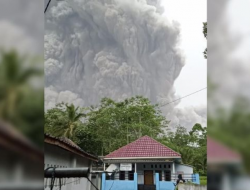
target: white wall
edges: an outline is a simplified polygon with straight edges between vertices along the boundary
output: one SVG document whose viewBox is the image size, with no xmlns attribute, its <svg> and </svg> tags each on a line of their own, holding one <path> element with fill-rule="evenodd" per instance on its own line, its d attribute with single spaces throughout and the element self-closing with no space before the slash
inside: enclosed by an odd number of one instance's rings
<svg viewBox="0 0 250 190">
<path fill-rule="evenodd" d="M 205 185 L 201 185 L 187 184 L 179 184 L 178 186 L 178 190 L 207 190 L 207 186 Z"/>
<path fill-rule="evenodd" d="M 181 173 L 183 172 L 185 174 L 193 174 L 193 168 L 191 166 L 179 164 L 175 164 L 175 169 L 176 173 L 182 172 Z"/>
<path fill-rule="evenodd" d="M 81 157 L 63 149 L 59 147 L 45 143 L 44 147 L 45 153 L 45 159 L 44 168 L 47 168 L 53 166 L 61 168 L 76 167 L 90 167 L 91 165 L 91 161 L 86 158 Z M 87 180 L 86 178 L 79 178 L 81 179 L 73 178 L 69 178 L 67 179 L 63 179 L 63 184 L 68 183 L 62 186 L 62 190 L 82 190 L 82 189 L 86 190 L 90 190 L 91 185 Z M 45 186 L 47 183 L 47 187 L 43 189 L 49 190 L 50 179 L 45 180 Z M 55 180 L 55 185 L 59 185 L 59 180 Z M 89 179 L 91 179 L 91 176 L 89 176 Z"/>
<path fill-rule="evenodd" d="M 43 179 L 42 181 L 44 175 L 41 171 L 43 170 L 43 162 L 38 160 L 32 159 L 27 156 L 21 155 L 3 147 L 1 147 L 0 154 L 1 161 L 0 162 L 0 189 L 5 189 L 5 186 L 7 186 L 11 189 L 18 189 L 16 188 L 25 189 L 32 188 L 37 189 L 41 189 L 43 186 Z"/>
</svg>

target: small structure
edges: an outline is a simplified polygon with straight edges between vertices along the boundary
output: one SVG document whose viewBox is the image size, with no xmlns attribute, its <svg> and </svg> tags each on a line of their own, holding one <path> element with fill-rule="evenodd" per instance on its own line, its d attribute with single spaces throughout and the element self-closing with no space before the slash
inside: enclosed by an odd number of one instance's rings
<svg viewBox="0 0 250 190">
<path fill-rule="evenodd" d="M 240 189 L 238 184 L 238 180 L 236 176 L 238 176 L 239 175 L 242 168 L 242 160 L 240 155 L 236 152 L 227 147 L 216 140 L 210 137 L 207 137 L 207 147 L 208 169 L 208 187 L 215 190 L 227 190 L 234 189 L 235 184 L 237 184 L 238 185 L 236 189 Z M 240 183 L 243 184 L 243 182 Z"/>
<path fill-rule="evenodd" d="M 63 168 L 89 168 L 91 173 L 92 163 L 98 161 L 98 157 L 92 155 L 88 153 L 83 150 L 72 141 L 70 139 L 63 137 L 57 138 L 59 137 L 53 137 L 45 133 L 44 143 L 45 141 L 44 148 L 45 153 L 44 170 L 50 167 Z M 88 178 L 65 178 L 60 180 L 56 179 L 53 186 L 58 188 L 60 185 L 62 190 L 83 190 L 81 189 L 89 190 L 91 189 L 91 185 L 88 179 L 91 180 L 91 174 L 89 174 Z M 45 177 L 44 185 L 44 189 L 50 189 L 51 179 Z"/>
<path fill-rule="evenodd" d="M 33 190 L 38 190 L 43 188 L 43 172 L 42 174 L 43 166 L 43 152 L 39 149 L 19 132 L 15 127 L 0 120 L 0 155 L 1 159 L 0 166 L 0 189 L 8 189 L 17 190 L 23 189 L 28 190 L 32 189 Z"/>
<path fill-rule="evenodd" d="M 199 184 L 199 174 L 193 174 L 193 170 L 192 166 L 181 164 L 181 155 L 173 150 L 160 143 L 148 136 L 143 136 L 137 140 L 115 151 L 104 157 L 104 168 L 105 172 L 102 176 L 102 190 L 170 190 L 174 190 L 175 186 L 174 185 L 177 179 L 178 174 L 182 174 L 184 179 Z"/>
</svg>

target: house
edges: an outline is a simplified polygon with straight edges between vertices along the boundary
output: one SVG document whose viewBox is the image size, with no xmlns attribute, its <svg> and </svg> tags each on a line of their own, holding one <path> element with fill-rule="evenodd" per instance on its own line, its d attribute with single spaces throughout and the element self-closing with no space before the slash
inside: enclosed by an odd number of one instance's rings
<svg viewBox="0 0 250 190">
<path fill-rule="evenodd" d="M 242 168 L 242 160 L 240 155 L 236 152 L 210 137 L 207 137 L 207 147 L 208 169 L 208 185 L 209 189 L 216 190 L 221 190 L 240 189 L 238 184 L 237 189 L 233 186 L 238 183 L 239 179 L 237 179 L 240 172 Z M 243 182 L 239 183 L 243 185 Z M 242 179 L 239 180 L 242 181 Z M 244 188 L 246 187 L 245 185 Z"/>
<path fill-rule="evenodd" d="M 35 146 L 26 138 L 18 131 L 12 126 L 0 120 L 0 155 L 1 159 L 0 166 L 0 189 L 13 189 L 11 190 L 19 189 L 17 190 L 23 189 L 27 190 L 32 189 L 32 190 L 39 189 L 43 189 L 43 152 Z"/>
<path fill-rule="evenodd" d="M 57 138 L 59 137 L 53 137 L 45 133 L 44 142 L 44 169 L 51 167 L 62 168 L 82 168 L 87 167 L 91 170 L 93 162 L 98 162 L 98 157 L 95 156 L 88 153 L 83 150 L 72 141 L 70 139 L 63 137 Z M 91 184 L 87 178 L 64 178 L 60 180 L 59 179 L 55 179 L 54 187 L 58 188 L 61 183 L 61 190 L 91 190 Z M 44 184 L 44 189 L 50 189 L 51 179 L 45 177 Z M 93 177 L 89 174 L 89 180 Z"/>
<path fill-rule="evenodd" d="M 175 187 L 174 184 L 176 182 L 178 174 L 182 174 L 184 179 L 199 184 L 199 174 L 193 174 L 193 170 L 192 166 L 185 165 L 181 163 L 181 155 L 173 150 L 160 143 L 148 136 L 143 136 L 137 140 L 105 156 L 103 160 L 105 173 L 102 174 L 102 190 L 170 190 L 174 190 Z"/>
</svg>

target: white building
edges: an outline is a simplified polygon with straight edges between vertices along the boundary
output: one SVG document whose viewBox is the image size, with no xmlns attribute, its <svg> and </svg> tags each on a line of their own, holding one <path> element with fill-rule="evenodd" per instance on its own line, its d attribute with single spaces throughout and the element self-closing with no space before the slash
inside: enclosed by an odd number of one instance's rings
<svg viewBox="0 0 250 190">
<path fill-rule="evenodd" d="M 0 165 L 0 189 L 10 189 L 14 190 L 16 189 L 20 190 L 23 189 L 27 190 L 31 189 L 34 190 L 43 188 L 43 152 L 37 148 L 27 139 L 13 127 L 10 125 L 0 121 L 0 156 L 1 160 Z"/>
<path fill-rule="evenodd" d="M 214 139 L 210 138 L 212 137 L 207 137 L 207 141 L 208 175 L 208 186 L 209 190 L 210 188 L 214 190 L 222 190 L 245 189 L 249 183 L 247 180 L 238 179 L 238 175 L 241 173 L 242 167 L 242 159 L 239 153 L 236 152 L 227 147 Z M 246 183 L 246 186 L 242 185 Z"/>
<path fill-rule="evenodd" d="M 91 170 L 93 162 L 97 162 L 98 158 L 86 152 L 69 139 L 62 137 L 58 138 L 45 134 L 44 142 L 45 142 L 44 146 L 45 156 L 44 169 L 49 167 L 66 168 L 76 168 L 87 167 Z M 57 190 L 61 182 L 61 190 L 91 190 L 91 185 L 87 178 L 65 178 L 60 180 L 55 178 L 55 182 L 54 186 Z M 50 189 L 51 179 L 44 179 L 44 189 Z M 89 174 L 89 179 L 91 179 L 91 174 Z"/>
<path fill-rule="evenodd" d="M 152 189 L 156 190 L 160 189 L 174 190 L 175 187 L 174 184 L 176 182 L 178 174 L 181 174 L 185 180 L 193 182 L 199 184 L 199 175 L 193 173 L 193 168 L 194 167 L 182 164 L 181 159 L 181 155 L 173 150 L 160 143 L 148 136 L 144 136 L 129 144 L 111 153 L 103 158 L 104 166 L 104 170 L 111 173 L 104 173 L 102 177 L 102 190 L 109 190 L 111 186 L 114 190 L 135 190 Z"/>
</svg>

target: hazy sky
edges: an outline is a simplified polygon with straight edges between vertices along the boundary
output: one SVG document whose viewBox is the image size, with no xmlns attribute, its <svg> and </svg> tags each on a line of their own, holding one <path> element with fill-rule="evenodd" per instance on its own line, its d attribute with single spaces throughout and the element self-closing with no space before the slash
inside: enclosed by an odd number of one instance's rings
<svg viewBox="0 0 250 190">
<path fill-rule="evenodd" d="M 170 20 L 174 20 L 180 23 L 181 31 L 181 38 L 180 47 L 183 51 L 186 57 L 186 64 L 183 68 L 180 75 L 175 82 L 176 94 L 181 97 L 203 88 L 207 86 L 207 65 L 206 61 L 203 56 L 203 52 L 206 47 L 207 42 L 202 33 L 203 24 L 207 19 L 207 0 L 194 0 L 190 1 L 182 0 L 163 0 L 163 5 L 165 9 L 164 15 Z M 178 107 L 194 106 L 207 105 L 207 90 L 205 90 L 183 99 L 179 104 Z"/>
</svg>

